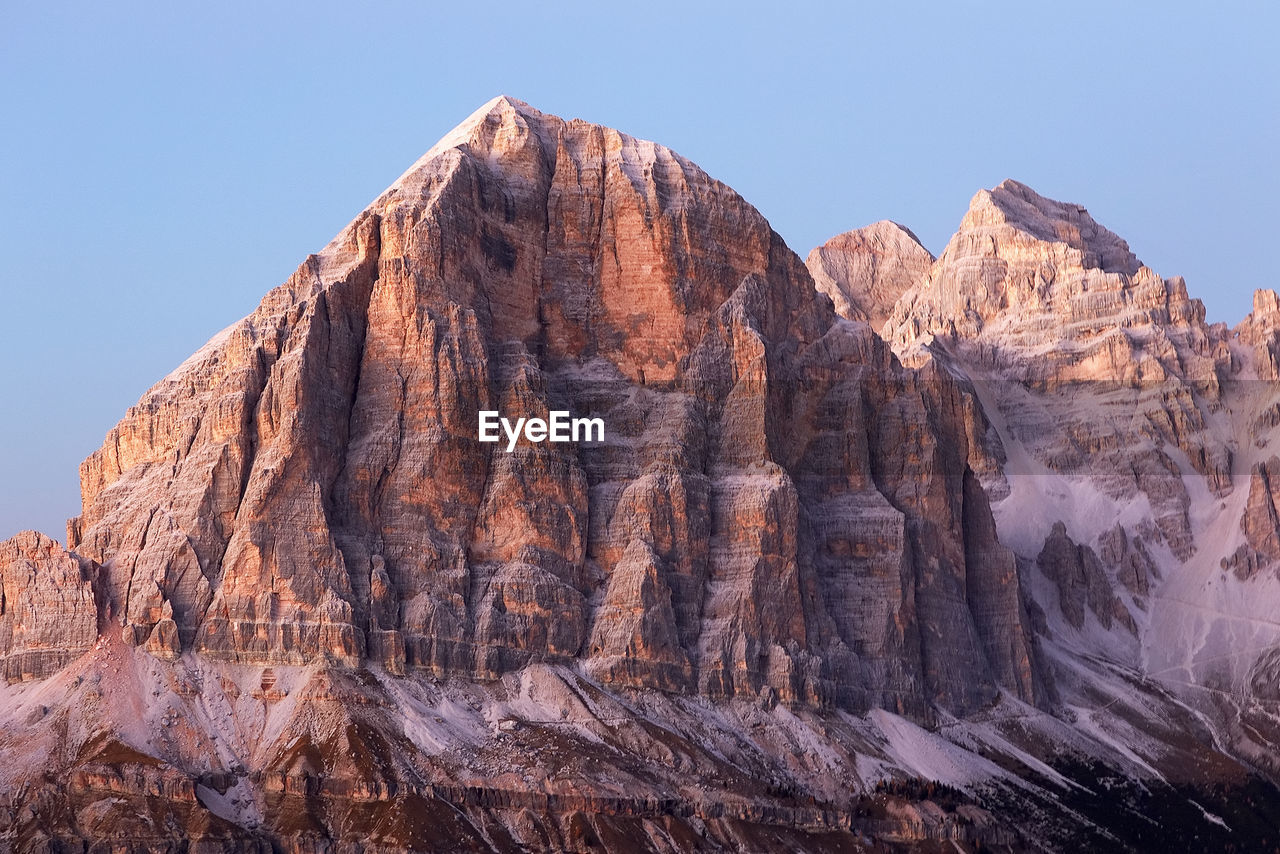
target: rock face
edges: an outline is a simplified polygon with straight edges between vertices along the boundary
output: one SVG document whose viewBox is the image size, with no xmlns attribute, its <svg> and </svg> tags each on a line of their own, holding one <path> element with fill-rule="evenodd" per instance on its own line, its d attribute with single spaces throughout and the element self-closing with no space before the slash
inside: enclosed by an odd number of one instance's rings
<svg viewBox="0 0 1280 854">
<path fill-rule="evenodd" d="M 668 149 L 579 121 L 567 122 L 499 98 L 449 135 L 246 319 L 221 335 L 145 396 L 82 468 L 84 512 L 71 526 L 72 548 L 110 568 L 107 593 L 129 643 L 259 664 L 379 661 L 392 670 L 491 678 L 534 662 L 579 661 L 605 683 L 737 697 L 768 691 L 787 702 L 894 708 L 925 717 L 936 704 L 959 713 L 989 703 L 1001 686 L 1034 701 L 1031 655 L 1012 556 L 997 543 L 984 495 L 970 481 L 960 394 L 943 374 L 904 371 L 878 338 L 834 316 L 794 254 L 738 195 Z M 608 435 L 599 445 L 526 444 L 507 454 L 475 439 L 478 410 L 533 415 L 559 410 L 603 418 Z M 902 284 L 904 266 L 872 257 L 886 241 L 917 246 L 902 229 L 875 228 L 832 245 L 829 270 L 867 270 L 869 298 Z"/>
<path fill-rule="evenodd" d="M 52 540 L 36 532 L 26 531 L 0 544 L 0 653 L 3 657 L 4 678 L 11 682 L 47 678 L 91 648 L 97 639 L 99 610 L 95 601 L 96 566 L 68 552 Z"/>
<path fill-rule="evenodd" d="M 1272 826 L 1252 766 L 1225 754 L 1206 714 L 1151 685 L 1133 662 L 1160 610 L 1162 586 L 1193 570 L 1209 502 L 1243 512 L 1229 406 L 1240 372 L 1262 374 L 1273 350 L 1266 299 L 1232 340 L 1224 327 L 1209 325 L 1179 279 L 1165 280 L 1080 209 L 1009 182 L 976 197 L 962 227 L 936 262 L 902 226 L 882 223 L 835 238 L 811 254 L 807 270 L 766 220 L 734 192 L 667 148 L 499 97 L 451 132 L 249 316 L 221 333 L 147 393 L 81 467 L 82 514 L 68 524 L 68 549 L 33 533 L 0 544 L 0 840 L 59 851 L 97 842 L 143 850 L 858 850 L 870 844 L 1087 850 L 1119 837 L 1111 803 L 1090 804 L 1091 762 L 1145 794 L 1186 806 L 1169 781 L 1199 788 L 1187 831 L 1223 847 L 1225 826 Z M 604 437 L 560 443 L 479 441 L 479 412 L 542 418 L 554 410 L 601 421 Z M 1255 564 L 1275 537 L 1276 499 L 1252 489 L 1243 523 L 1229 517 Z M 1246 662 L 1253 697 L 1264 697 L 1273 661 Z M 1263 426 L 1272 401 L 1259 398 L 1246 414 Z M 1053 817 L 1072 796 L 1067 832 Z"/>
<path fill-rule="evenodd" d="M 1140 535 L 1130 535 L 1121 524 L 1117 523 L 1114 527 L 1104 532 L 1098 539 L 1101 560 L 1116 571 L 1117 580 L 1136 597 L 1145 597 L 1150 593 L 1153 583 L 1161 579 L 1161 573 Z M 1144 599 L 1134 598 L 1139 607 L 1144 607 Z"/>
<path fill-rule="evenodd" d="M 1257 379 L 1270 382 L 1280 379 L 1280 296 L 1274 290 L 1255 290 L 1253 301 L 1253 310 L 1234 330 L 1235 337 L 1254 352 L 1252 362 Z"/>
<path fill-rule="evenodd" d="M 1009 437 L 1024 446 L 1034 465 L 1017 473 L 1050 472 L 1091 477 L 1117 502 L 1141 497 L 1150 502 L 1158 538 L 1181 560 L 1195 551 L 1184 472 L 1199 474 L 1212 492 L 1223 496 L 1231 490 L 1232 439 L 1217 429 L 1215 414 L 1222 410 L 1221 385 L 1236 369 L 1225 325 L 1206 325 L 1203 304 L 1189 297 L 1182 278 L 1163 279 L 1138 261 L 1124 241 L 1101 226 L 1081 207 L 1045 199 L 1020 183 L 1009 181 L 976 195 L 956 234 L 926 276 L 900 299 L 883 331 L 904 359 L 941 358 L 987 388 Z"/>
<path fill-rule="evenodd" d="M 1280 387 L 1276 386 L 1280 298 L 1268 290 L 1255 293 L 1254 310 L 1234 331 L 1211 323 L 1179 277 L 1163 278 L 1139 262 L 1124 241 L 1098 224 L 1082 207 L 1048 200 L 1023 185 L 1010 181 L 976 195 L 956 234 L 925 276 L 899 299 L 882 333 L 905 363 L 942 366 L 972 390 L 996 435 L 985 465 L 970 461 L 988 489 L 1000 540 L 1018 556 L 1045 658 L 1072 659 L 1078 649 L 1159 681 L 1208 716 L 1232 752 L 1274 773 L 1277 732 L 1250 709 L 1253 698 L 1270 696 L 1265 686 L 1280 638 L 1270 618 L 1280 594 L 1272 567 L 1279 554 L 1275 443 L 1280 437 Z M 1059 669 L 1054 684 L 1061 695 L 1091 693 Z"/>
<path fill-rule="evenodd" d="M 846 318 L 867 322 L 877 331 L 883 327 L 898 299 L 927 273 L 935 259 L 908 228 L 887 220 L 835 236 L 809 253 L 806 263 L 818 290 L 831 297 L 837 313 Z"/>
<path fill-rule="evenodd" d="M 1264 461 L 1255 463 L 1251 473 L 1247 503 L 1241 519 L 1241 526 L 1245 540 L 1231 556 L 1222 558 L 1222 568 L 1231 570 L 1245 581 L 1280 558 L 1280 515 L 1276 505 L 1280 500 L 1280 457 L 1273 455 Z"/>
<path fill-rule="evenodd" d="M 1089 547 L 1075 544 L 1067 534 L 1065 526 L 1059 521 L 1054 526 L 1037 559 L 1038 566 L 1056 585 L 1059 595 L 1059 605 L 1068 622 L 1077 629 L 1084 626 L 1086 605 L 1105 629 L 1109 629 L 1116 620 L 1136 635 L 1137 629 L 1131 614 L 1113 594 L 1111 585 L 1095 552 Z"/>
</svg>

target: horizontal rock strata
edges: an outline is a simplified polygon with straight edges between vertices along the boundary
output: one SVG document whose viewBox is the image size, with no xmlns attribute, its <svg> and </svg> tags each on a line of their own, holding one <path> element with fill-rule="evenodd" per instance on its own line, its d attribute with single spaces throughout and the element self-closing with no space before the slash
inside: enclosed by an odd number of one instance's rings
<svg viewBox="0 0 1280 854">
<path fill-rule="evenodd" d="M 170 658 L 186 650 L 231 661 L 276 664 L 379 662 L 392 671 L 491 678 L 537 661 L 577 661 L 605 683 L 732 697 L 772 695 L 784 701 L 862 709 L 880 705 L 928 717 L 936 705 L 962 712 L 992 701 L 1001 686 L 1034 701 L 1032 655 L 1013 558 L 997 541 L 984 495 L 969 470 L 972 404 L 944 372 L 903 370 L 880 338 L 835 316 L 797 257 L 740 196 L 668 149 L 594 125 L 552 117 L 501 98 L 457 128 L 259 306 L 150 391 L 82 467 L 84 513 L 71 524 L 71 548 L 106 567 L 106 597 L 126 640 Z M 604 419 L 604 443 L 520 444 L 511 455 L 475 440 L 478 410 L 537 415 L 556 409 Z M 906 275 L 889 264 L 873 274 L 879 281 Z"/>
</svg>

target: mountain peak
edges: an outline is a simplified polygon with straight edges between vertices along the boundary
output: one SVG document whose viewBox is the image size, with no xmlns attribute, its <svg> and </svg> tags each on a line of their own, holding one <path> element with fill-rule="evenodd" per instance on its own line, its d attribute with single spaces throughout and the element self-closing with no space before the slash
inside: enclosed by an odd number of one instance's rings
<svg viewBox="0 0 1280 854">
<path fill-rule="evenodd" d="M 415 176 L 421 176 L 428 166 L 449 151 L 464 148 L 492 150 L 494 146 L 530 130 L 541 138 L 548 135 L 546 125 L 553 123 L 563 125 L 563 120 L 540 111 L 525 102 L 507 95 L 498 95 L 482 105 L 435 143 L 388 188 L 388 192 L 412 184 Z"/>
<path fill-rule="evenodd" d="M 979 194 L 963 227 L 937 262 L 909 229 L 887 220 L 834 237 L 809 256 L 813 277 L 845 316 L 872 321 L 896 301 L 886 339 L 937 342 L 948 358 L 914 371 L 863 324 L 838 321 L 793 252 L 740 195 L 665 147 L 499 96 L 475 111 L 245 319 L 220 334 L 138 402 L 81 468 L 83 513 L 69 524 L 67 548 L 31 532 L 0 544 L 0 681 L 42 683 L 1 689 L 0 730 L 6 837 L 153 846 L 197 834 L 225 850 L 362 844 L 375 837 L 384 849 L 575 849 L 594 840 L 625 837 L 635 848 L 809 850 L 950 837 L 970 848 L 1078 840 L 1025 825 L 1029 810 L 1053 825 L 1061 744 L 1112 773 L 1170 778 L 1204 766 L 1233 781 L 1240 766 L 1213 731 L 1222 707 L 1190 708 L 1154 680 L 1206 660 L 1212 685 L 1262 685 L 1216 699 L 1274 701 L 1276 646 L 1220 672 L 1196 623 L 1157 620 L 1225 575 L 1212 532 L 1192 565 L 1193 533 L 1226 529 L 1233 450 L 1266 444 L 1219 441 L 1208 428 L 1258 422 L 1252 410 L 1211 411 L 1215 358 L 1233 356 L 1223 329 L 1212 340 L 1180 280 L 1100 269 L 1114 238 L 1078 207 L 1049 201 L 1013 181 Z M 1255 569 L 1275 555 L 1278 491 L 1250 488 L 1242 564 Z M 1162 601 L 1157 562 L 1192 579 Z M 1265 627 L 1272 595 L 1250 612 L 1204 611 Z M 1155 381 L 1149 395 L 1112 395 L 1114 380 Z M 1060 397 L 1041 393 L 1056 380 L 1104 380 Z M 1206 474 L 1209 490 L 1183 487 L 1188 463 Z M 486 436 L 490 416 L 501 414 L 505 442 Z M 1117 756 L 1115 733 L 1134 733 L 1128 757 Z M 1264 292 L 1257 313 L 1280 311 L 1280 297 Z M 689 792 L 688 809 L 671 810 L 671 792 Z"/>
<path fill-rule="evenodd" d="M 522 118 L 525 122 L 540 123 L 548 119 L 560 120 L 541 111 L 521 100 L 501 93 L 482 105 L 456 127 L 445 139 L 455 135 L 471 137 L 477 128 L 487 124 L 495 124 L 500 125 L 517 121 Z"/>
<path fill-rule="evenodd" d="M 881 220 L 873 224 L 837 235 L 812 251 L 806 262 L 817 288 L 831 298 L 837 313 L 849 319 L 869 322 L 877 331 L 883 326 L 898 299 L 927 272 L 935 259 L 910 229 L 890 220 Z"/>
<path fill-rule="evenodd" d="M 1084 206 L 1073 203 L 1056 201 L 1041 195 L 1027 185 L 1013 179 L 1006 179 L 994 188 L 981 190 L 975 194 L 961 223 L 958 235 L 996 228 L 1011 227 L 1035 239 L 1052 243 L 1064 243 L 1084 254 L 1084 266 L 1097 268 L 1109 273 L 1135 274 L 1142 264 L 1130 250 L 1127 242 L 1095 221 Z"/>
<path fill-rule="evenodd" d="M 1165 279 L 1140 263 L 1125 241 L 1095 221 L 1082 205 L 1048 199 L 1017 180 L 1005 180 L 994 188 L 976 193 L 957 231 L 928 273 L 899 299 L 884 331 L 900 354 L 940 337 L 977 346 L 989 357 L 1032 372 L 1056 370 L 1057 360 L 1071 363 L 1062 375 L 1085 377 L 1138 369 L 1127 354 L 1118 368 L 1107 348 L 1130 347 L 1112 334 L 1123 328 L 1133 330 L 1133 338 L 1174 336 L 1186 347 L 1185 362 L 1210 351 L 1201 302 L 1190 298 L 1180 277 Z M 1171 350 L 1162 354 L 1164 368 L 1180 374 L 1185 368 Z"/>
<path fill-rule="evenodd" d="M 886 219 L 875 222 L 860 229 L 833 237 L 831 243 L 851 234 L 858 233 L 873 237 L 885 242 L 894 241 L 904 238 L 928 251 L 919 238 L 910 228 L 895 221 Z"/>
</svg>

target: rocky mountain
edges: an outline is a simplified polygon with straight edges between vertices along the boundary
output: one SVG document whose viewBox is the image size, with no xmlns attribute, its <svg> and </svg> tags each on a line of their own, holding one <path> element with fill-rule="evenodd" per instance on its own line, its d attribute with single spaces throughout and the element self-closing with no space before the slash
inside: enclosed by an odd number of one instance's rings
<svg viewBox="0 0 1280 854">
<path fill-rule="evenodd" d="M 188 839 L 202 850 L 856 850 L 916 845 L 1057 850 L 1202 838 L 1207 847 L 1257 842 L 1280 810 L 1272 745 L 1276 643 L 1262 611 L 1275 585 L 1279 461 L 1263 452 L 1274 427 L 1279 301 L 1265 296 L 1237 331 L 1210 325 L 1180 279 L 1160 279 L 1080 207 L 1049 201 L 1014 181 L 978 194 L 952 242 L 936 260 L 905 227 L 884 222 L 831 239 L 802 262 L 744 199 L 668 148 L 498 97 L 444 138 L 283 285 L 144 395 L 80 469 L 83 505 L 62 546 L 33 532 L 1 544 L 0 833 L 17 850 L 81 850 L 87 842 L 165 851 Z M 527 419 L 562 412 L 603 423 L 604 437 L 555 443 L 528 430 L 510 444 L 480 441 L 480 412 Z"/>
<path fill-rule="evenodd" d="M 935 260 L 910 229 L 888 220 L 838 235 L 811 251 L 806 262 L 817 289 L 831 298 L 838 314 L 849 319 L 868 322 L 877 332 L 882 328 L 902 294 L 919 281 Z"/>
</svg>

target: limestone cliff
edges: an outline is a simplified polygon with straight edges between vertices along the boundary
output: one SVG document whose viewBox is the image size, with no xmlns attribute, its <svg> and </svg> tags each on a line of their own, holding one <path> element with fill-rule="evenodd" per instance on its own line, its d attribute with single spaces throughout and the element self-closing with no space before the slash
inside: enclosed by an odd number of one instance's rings
<svg viewBox="0 0 1280 854">
<path fill-rule="evenodd" d="M 262 305 L 147 394 L 83 467 L 84 513 L 72 526 L 72 548 L 106 567 L 110 599 L 130 643 L 147 644 L 169 608 L 181 648 L 242 663 L 378 662 L 392 669 L 490 678 L 537 661 L 581 661 L 604 682 L 734 697 L 769 689 L 785 700 L 863 709 L 884 704 L 925 716 L 935 703 L 960 712 L 991 701 L 1000 685 L 1033 700 L 1031 664 L 1012 559 L 994 542 L 965 540 L 988 512 L 979 493 L 958 488 L 969 475 L 956 392 L 943 376 L 904 372 L 879 340 L 839 320 L 816 294 L 805 269 L 760 216 L 735 193 L 668 149 L 579 121 L 567 122 L 501 98 L 479 111 L 410 170 Z M 604 418 L 609 436 L 603 446 L 523 445 L 510 456 L 476 441 L 476 413 L 484 408 L 533 415 L 560 408 Z"/>
<path fill-rule="evenodd" d="M 3 657 L 4 678 L 11 681 L 47 678 L 93 647 L 98 635 L 100 603 L 95 602 L 95 584 L 100 570 L 94 564 L 67 551 L 54 541 L 38 533 L 28 531 L 0 543 L 0 653 Z"/>
<path fill-rule="evenodd" d="M 1151 504 L 1151 534 L 1183 560 L 1196 550 L 1184 473 L 1201 475 L 1210 491 L 1220 496 L 1231 491 L 1232 439 L 1214 423 L 1222 407 L 1222 385 L 1237 369 L 1224 324 L 1207 325 L 1202 303 L 1189 297 L 1182 278 L 1164 279 L 1140 263 L 1124 241 L 1101 226 L 1082 207 L 1048 200 L 1018 182 L 1009 181 L 975 196 L 956 234 L 926 276 L 900 298 L 884 332 L 904 359 L 942 358 L 988 391 L 988 415 L 1004 423 L 1009 438 L 1024 445 L 1032 461 L 1017 473 L 1049 472 L 1090 478 L 1112 499 L 1122 503 L 1140 496 Z"/>
<path fill-rule="evenodd" d="M 137 850 L 387 851 L 408 850 L 843 850 L 911 844 L 1076 850 L 1119 838 L 1111 803 L 1088 802 L 1090 768 L 1105 768 L 1134 797 L 1209 804 L 1186 821 L 1209 840 L 1258 812 L 1253 764 L 1224 752 L 1203 713 L 1144 681 L 1131 655 L 1160 614 L 1162 570 L 1197 551 L 1192 497 L 1243 501 L 1225 431 L 1228 390 L 1264 333 L 1234 345 L 1176 279 L 1160 279 L 1078 207 L 1049 201 L 1012 182 L 978 196 L 948 249 L 935 261 L 904 227 L 883 223 L 835 238 L 802 262 L 742 197 L 666 147 L 498 97 L 450 133 L 257 307 L 147 392 L 81 467 L 82 513 L 69 523 L 67 549 L 32 533 L 0 545 L 0 840 L 38 850 L 82 849 L 97 841 Z M 518 417 L 564 410 L 605 423 L 603 442 L 487 444 L 476 436 L 481 409 Z M 1275 500 L 1259 492 L 1240 534 L 1266 549 Z M 1032 483 L 1044 474 L 1086 483 L 1076 494 Z M 1078 493 L 1094 514 L 1056 513 Z"/>
<path fill-rule="evenodd" d="M 838 314 L 849 319 L 865 321 L 878 331 L 882 328 L 901 295 L 921 279 L 935 260 L 908 228 L 887 220 L 835 236 L 809 253 L 806 263 L 818 290 L 830 296 Z"/>
</svg>

